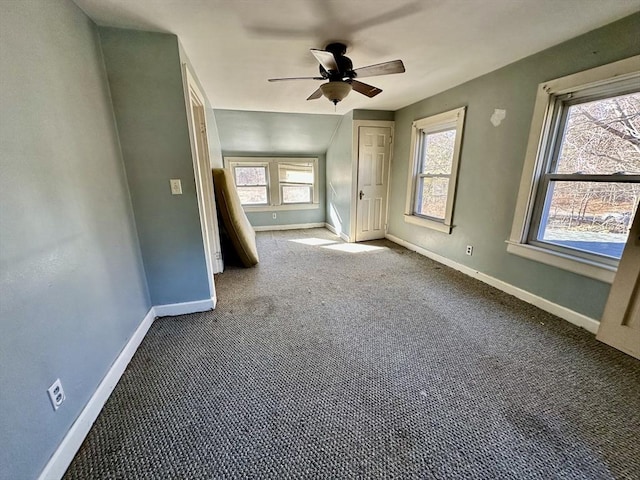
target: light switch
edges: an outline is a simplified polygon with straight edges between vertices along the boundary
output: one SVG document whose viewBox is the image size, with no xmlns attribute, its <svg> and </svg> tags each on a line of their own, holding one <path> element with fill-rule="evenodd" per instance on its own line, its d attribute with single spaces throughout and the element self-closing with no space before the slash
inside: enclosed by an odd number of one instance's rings
<svg viewBox="0 0 640 480">
<path fill-rule="evenodd" d="M 182 194 L 182 190 L 181 181 L 180 179 L 170 179 L 170 181 L 171 191 L 172 195 L 180 195 Z"/>
</svg>

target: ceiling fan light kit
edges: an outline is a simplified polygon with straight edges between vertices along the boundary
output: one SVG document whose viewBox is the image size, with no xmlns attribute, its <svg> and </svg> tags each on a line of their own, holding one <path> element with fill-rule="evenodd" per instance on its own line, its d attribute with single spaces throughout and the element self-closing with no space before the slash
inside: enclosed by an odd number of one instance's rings
<svg viewBox="0 0 640 480">
<path fill-rule="evenodd" d="M 321 89 L 323 95 L 335 105 L 342 100 L 350 93 L 352 89 L 352 85 L 350 83 L 341 81 L 333 81 L 324 84 L 320 86 L 320 91 Z"/>
<path fill-rule="evenodd" d="M 289 80 L 328 80 L 328 82 L 322 85 L 306 99 L 313 100 L 319 98 L 323 95 L 335 105 L 342 100 L 353 90 L 370 98 L 379 94 L 383 91 L 377 87 L 355 80 L 356 77 L 365 77 L 401 73 L 406 72 L 402 60 L 396 60 L 359 68 L 354 70 L 352 62 L 346 55 L 346 45 L 339 43 L 331 43 L 326 46 L 325 50 L 311 49 L 311 52 L 319 63 L 320 77 L 300 77 L 278 78 L 269 79 L 270 82 Z"/>
</svg>

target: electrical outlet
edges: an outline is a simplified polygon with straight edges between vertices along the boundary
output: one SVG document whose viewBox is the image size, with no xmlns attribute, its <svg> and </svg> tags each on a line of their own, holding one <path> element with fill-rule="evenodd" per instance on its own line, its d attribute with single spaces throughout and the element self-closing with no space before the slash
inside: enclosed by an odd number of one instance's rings
<svg viewBox="0 0 640 480">
<path fill-rule="evenodd" d="M 181 195 L 182 193 L 182 189 L 181 180 L 179 179 L 170 179 L 170 183 L 171 191 L 172 195 Z"/>
<path fill-rule="evenodd" d="M 272 218 L 275 219 L 277 218 L 277 214 L 275 212 L 272 214 Z"/>
<path fill-rule="evenodd" d="M 57 379 L 47 390 L 50 400 L 55 411 L 61 406 L 65 399 L 65 394 L 60 379 Z"/>
<path fill-rule="evenodd" d="M 466 255 L 467 255 L 471 256 L 473 253 L 473 246 L 471 245 L 467 245 L 466 248 Z"/>
</svg>

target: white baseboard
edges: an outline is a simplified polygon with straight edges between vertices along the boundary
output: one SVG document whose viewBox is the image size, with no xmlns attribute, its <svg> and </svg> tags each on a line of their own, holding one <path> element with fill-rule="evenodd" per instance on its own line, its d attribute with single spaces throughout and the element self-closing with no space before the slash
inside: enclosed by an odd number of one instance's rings
<svg viewBox="0 0 640 480">
<path fill-rule="evenodd" d="M 304 229 L 317 228 L 321 228 L 325 226 L 324 221 L 319 223 L 292 224 L 280 225 L 273 225 L 257 226 L 253 227 L 255 231 L 270 231 L 291 230 Z"/>
<path fill-rule="evenodd" d="M 57 480 L 61 479 L 91 428 L 133 356 L 156 317 L 156 313 L 152 307 L 112 365 L 108 372 L 98 386 L 95 392 L 67 433 L 40 475 L 38 480 Z"/>
<path fill-rule="evenodd" d="M 157 305 L 153 307 L 156 317 L 170 316 L 174 316 L 206 311 L 214 309 L 216 305 L 216 302 L 214 298 L 196 301 L 161 305 Z"/>
<path fill-rule="evenodd" d="M 156 317 L 178 315 L 210 310 L 216 307 L 216 298 L 197 301 L 155 306 L 151 308 L 115 361 L 78 417 L 69 430 L 40 475 L 38 480 L 57 480 L 61 479 L 115 387 Z"/>
<path fill-rule="evenodd" d="M 349 236 L 348 236 L 342 232 L 338 232 L 333 225 L 329 224 L 330 223 L 325 223 L 324 226 L 326 228 L 346 242 L 350 242 Z"/>
<path fill-rule="evenodd" d="M 599 321 L 538 296 L 520 288 L 488 275 L 430 251 L 387 233 L 386 238 L 393 242 L 461 272 L 505 292 L 539 308 L 555 315 L 594 334 L 598 331 Z"/>
</svg>

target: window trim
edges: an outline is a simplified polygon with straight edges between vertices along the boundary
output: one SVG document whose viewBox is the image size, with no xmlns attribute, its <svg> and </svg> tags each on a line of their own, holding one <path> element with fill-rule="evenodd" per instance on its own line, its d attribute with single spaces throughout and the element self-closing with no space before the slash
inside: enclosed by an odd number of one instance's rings
<svg viewBox="0 0 640 480">
<path fill-rule="evenodd" d="M 266 166 L 268 178 L 267 181 L 267 188 L 269 203 L 258 205 L 241 205 L 246 212 L 260 212 L 290 210 L 300 210 L 317 209 L 320 207 L 319 200 L 319 182 L 318 157 L 224 157 L 224 164 L 225 168 L 231 171 L 235 186 L 235 177 L 232 170 L 236 166 Z M 298 163 L 313 164 L 314 180 L 312 187 L 312 202 L 308 203 L 282 203 L 282 199 L 281 184 L 279 180 L 279 163 Z"/>
<path fill-rule="evenodd" d="M 404 215 L 404 221 L 411 224 L 436 230 L 441 232 L 450 234 L 453 227 L 452 221 L 462 140 L 463 135 L 466 106 L 458 108 L 414 121 L 412 125 L 411 148 L 407 184 L 407 190 Z M 435 133 L 455 126 L 456 133 L 449 185 L 447 193 L 447 201 L 444 220 L 440 220 L 432 217 L 423 216 L 415 213 L 414 208 L 416 197 L 417 180 L 420 175 L 418 170 L 421 160 L 421 138 L 423 133 Z"/>
<path fill-rule="evenodd" d="M 638 66 L 640 62 L 640 55 L 622 60 L 539 84 L 534 109 L 514 216 L 510 237 L 507 241 L 507 252 L 607 283 L 612 283 L 618 265 L 609 265 L 585 258 L 530 244 L 529 237 L 533 219 L 537 191 L 546 167 L 546 153 L 555 135 L 550 127 L 554 120 L 555 101 L 559 96 L 579 90 L 591 89 L 640 77 Z"/>
</svg>

